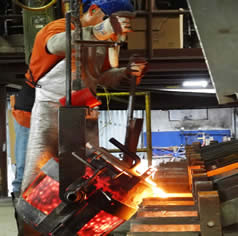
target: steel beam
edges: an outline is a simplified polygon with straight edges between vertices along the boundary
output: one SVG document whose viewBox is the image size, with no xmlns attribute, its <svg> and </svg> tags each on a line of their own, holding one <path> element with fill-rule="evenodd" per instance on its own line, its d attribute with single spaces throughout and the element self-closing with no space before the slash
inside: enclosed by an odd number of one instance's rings
<svg viewBox="0 0 238 236">
<path fill-rule="evenodd" d="M 0 89 L 0 109 L 1 113 L 0 126 L 0 196 L 7 196 L 8 192 L 7 176 L 7 162 L 6 143 L 6 88 L 3 86 L 1 86 Z"/>
<path fill-rule="evenodd" d="M 201 233 L 202 236 L 212 236 L 210 235 L 217 236 L 222 236 L 221 218 L 220 207 L 219 196 L 217 191 L 210 191 L 206 192 L 204 191 L 200 191 L 202 192 L 198 192 L 198 203 L 200 219 Z"/>
<path fill-rule="evenodd" d="M 238 69 L 237 65 L 238 49 L 237 51 L 238 43 L 238 27 L 237 23 L 238 17 L 237 13 L 238 5 L 238 1 L 234 0 L 228 0 L 224 1 L 218 0 L 188 0 L 188 3 L 198 36 L 199 36 L 208 67 L 210 76 L 216 89 L 217 98 L 220 104 L 224 104 L 228 103 L 237 102 L 238 88 Z"/>
</svg>

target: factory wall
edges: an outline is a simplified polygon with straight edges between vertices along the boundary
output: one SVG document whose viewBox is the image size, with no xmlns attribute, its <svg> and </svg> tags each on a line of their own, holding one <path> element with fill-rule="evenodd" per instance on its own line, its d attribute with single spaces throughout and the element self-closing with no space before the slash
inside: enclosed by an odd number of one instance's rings
<svg viewBox="0 0 238 236">
<path fill-rule="evenodd" d="M 201 142 L 202 145 L 208 145 L 212 141 L 222 142 L 230 140 L 230 138 L 235 136 L 234 120 L 233 115 L 235 110 L 231 108 L 224 108 L 220 109 L 204 109 L 182 110 L 158 111 L 152 111 L 152 147 L 164 147 L 186 145 L 192 144 L 194 142 Z M 146 133 L 144 133 L 144 138 L 146 137 Z"/>
<path fill-rule="evenodd" d="M 168 110 L 170 111 L 152 110 L 151 113 L 151 121 L 152 139 L 152 143 L 159 133 L 163 133 L 167 136 L 172 135 L 180 135 L 179 131 L 180 132 L 190 132 L 190 136 L 194 132 L 207 131 L 208 135 L 214 136 L 216 140 L 222 141 L 222 136 L 228 135 L 235 137 L 237 132 L 236 131 L 236 125 L 235 123 L 238 119 L 234 119 L 234 108 L 221 108 L 219 109 L 204 109 L 182 110 Z M 100 111 L 99 124 L 99 129 L 100 145 L 106 148 L 112 149 L 116 148 L 108 141 L 112 136 L 122 143 L 124 143 L 125 137 L 126 126 L 127 116 L 127 111 Z M 145 111 L 135 111 L 134 117 L 144 118 L 144 122 L 143 133 L 141 136 L 138 147 L 142 147 L 146 144 L 145 133 L 146 129 L 145 120 Z M 173 131 L 178 131 L 178 133 L 172 132 Z"/>
<path fill-rule="evenodd" d="M 111 111 L 100 111 L 99 120 L 98 119 L 99 135 L 99 145 L 108 149 L 117 149 L 114 145 L 109 142 L 109 139 L 113 137 L 123 144 L 124 144 L 125 140 L 126 131 L 127 117 L 127 111 L 125 110 L 115 110 Z M 139 110 L 135 110 L 137 111 L 134 111 L 134 118 L 144 118 L 144 111 Z M 143 147 L 143 131 L 139 140 L 138 147 Z"/>
<path fill-rule="evenodd" d="M 232 129 L 233 117 L 233 108 L 221 108 L 219 109 L 206 109 L 184 110 L 179 110 L 161 111 L 155 110 L 151 112 L 152 128 L 152 132 L 165 131 L 175 131 L 183 129 L 186 130 L 199 130 L 197 129 L 205 130 Z"/>
</svg>

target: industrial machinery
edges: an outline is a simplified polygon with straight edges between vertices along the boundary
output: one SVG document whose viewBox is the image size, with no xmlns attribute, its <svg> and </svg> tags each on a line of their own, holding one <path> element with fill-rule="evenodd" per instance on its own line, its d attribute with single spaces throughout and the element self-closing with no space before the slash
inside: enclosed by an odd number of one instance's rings
<svg viewBox="0 0 238 236">
<path fill-rule="evenodd" d="M 142 204 L 135 217 L 130 221 L 130 232 L 128 236 L 144 235 L 195 236 L 215 236 L 238 235 L 237 200 L 238 195 L 237 186 L 238 161 L 237 150 L 237 140 L 225 143 L 213 144 L 205 147 L 201 147 L 200 143 L 194 143 L 186 147 L 186 152 L 187 160 L 177 163 L 171 162 L 163 164 L 159 167 L 154 180 L 168 193 L 164 198 L 152 197 L 144 199 Z"/>
<path fill-rule="evenodd" d="M 128 168 L 127 163 L 121 162 L 104 149 L 97 148 L 90 151 L 90 155 L 86 159 L 82 158 L 76 153 L 72 152 L 72 157 L 78 161 L 78 169 L 82 169 L 78 172 L 79 178 L 69 186 L 63 193 L 63 200 L 60 199 L 60 190 L 59 163 L 52 158 L 43 168 L 35 180 L 24 193 L 20 203 L 18 210 L 22 212 L 25 221 L 35 227 L 39 231 L 48 235 L 105 235 L 130 218 L 137 211 L 137 207 L 144 197 L 152 192 L 151 186 L 146 180 L 154 171 L 150 169 L 140 176 L 133 168 Z M 64 169 L 65 165 L 60 167 Z M 71 178 L 72 176 L 68 173 Z"/>
<path fill-rule="evenodd" d="M 133 121 L 133 87 L 132 87 L 128 112 L 128 127 L 125 146 L 112 138 L 111 142 L 124 153 L 122 161 L 115 157 L 106 149 L 97 147 L 97 126 L 97 120 L 91 118 L 87 113 L 89 109 L 83 106 L 71 107 L 71 87 L 70 62 L 68 61 L 67 78 L 66 106 L 59 109 L 59 159 L 52 158 L 41 169 L 41 171 L 30 186 L 26 190 L 19 201 L 19 211 L 26 222 L 32 225 L 40 232 L 46 235 L 65 236 L 92 236 L 107 235 L 138 212 L 130 222 L 131 226 L 127 236 L 139 235 L 144 236 L 160 235 L 173 236 L 209 236 L 238 235 L 237 196 L 238 198 L 237 183 L 238 156 L 233 153 L 216 152 L 224 143 L 201 148 L 199 143 L 186 147 L 186 161 L 179 163 L 169 163 L 159 166 L 158 170 L 150 168 L 141 174 L 136 171 L 136 167 L 140 164 L 140 159 L 135 154 L 141 121 Z M 76 58 L 81 59 L 81 47 L 103 46 L 96 42 L 83 42 L 80 33 L 80 25 L 78 25 L 75 41 L 76 45 Z M 162 195 L 161 190 L 157 197 L 152 190 L 154 181 L 167 192 Z M 79 81 L 78 85 L 80 90 L 80 59 L 76 64 Z M 107 47 L 112 47 L 116 45 L 111 42 L 100 42 Z M 68 59 L 71 55 L 70 46 L 70 39 L 67 43 Z M 76 140 L 72 133 L 80 134 L 80 138 Z M 70 14 L 66 14 L 66 18 L 70 20 Z M 237 142 L 231 142 L 230 145 L 237 145 Z M 155 173 L 153 183 L 151 176 Z M 80 5 L 74 8 L 80 10 Z M 68 31 L 68 38 L 72 34 Z M 90 128 L 92 132 L 87 132 Z"/>
</svg>

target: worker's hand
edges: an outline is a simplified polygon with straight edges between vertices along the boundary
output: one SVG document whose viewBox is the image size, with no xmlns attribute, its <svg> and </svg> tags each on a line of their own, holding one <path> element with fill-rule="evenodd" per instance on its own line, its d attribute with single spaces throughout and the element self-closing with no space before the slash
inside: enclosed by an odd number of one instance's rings
<svg viewBox="0 0 238 236">
<path fill-rule="evenodd" d="M 129 62 L 127 68 L 127 73 L 131 75 L 136 77 L 136 84 L 139 85 L 141 81 L 141 79 L 144 75 L 147 69 L 148 65 L 148 63 L 146 59 L 142 57 L 132 57 Z"/>
<path fill-rule="evenodd" d="M 112 16 L 102 22 L 93 27 L 93 31 L 95 36 L 98 40 L 108 40 L 110 39 L 114 41 L 125 39 L 125 36 L 122 37 L 122 35 L 126 35 L 124 34 L 132 31 L 131 28 L 130 19 L 126 17 Z"/>
</svg>

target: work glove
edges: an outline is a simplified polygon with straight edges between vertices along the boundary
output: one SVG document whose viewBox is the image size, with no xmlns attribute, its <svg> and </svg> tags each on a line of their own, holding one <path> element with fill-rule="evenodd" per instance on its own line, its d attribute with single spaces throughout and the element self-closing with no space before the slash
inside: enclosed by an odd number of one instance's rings
<svg viewBox="0 0 238 236">
<path fill-rule="evenodd" d="M 125 35 L 125 33 L 132 32 L 131 27 L 130 18 L 126 17 L 115 16 L 111 16 L 102 22 L 93 27 L 93 32 L 95 36 L 98 40 L 107 40 L 112 39 L 110 40 L 116 41 L 121 40 L 119 41 L 125 40 L 125 37 L 121 35 Z"/>
<path fill-rule="evenodd" d="M 126 72 L 127 72 L 127 74 L 133 77 L 136 77 L 136 85 L 139 85 L 141 81 L 141 79 L 144 75 L 147 70 L 148 66 L 148 62 L 147 61 L 144 57 L 136 56 L 135 55 L 131 57 L 128 64 Z"/>
<path fill-rule="evenodd" d="M 85 88 L 80 90 L 74 91 L 72 91 L 71 96 L 71 105 L 74 106 L 86 106 L 92 108 L 97 107 L 101 105 L 101 101 L 97 99 L 94 93 L 88 88 Z M 63 107 L 64 106 L 66 105 L 66 97 L 64 95 L 59 101 Z"/>
</svg>

